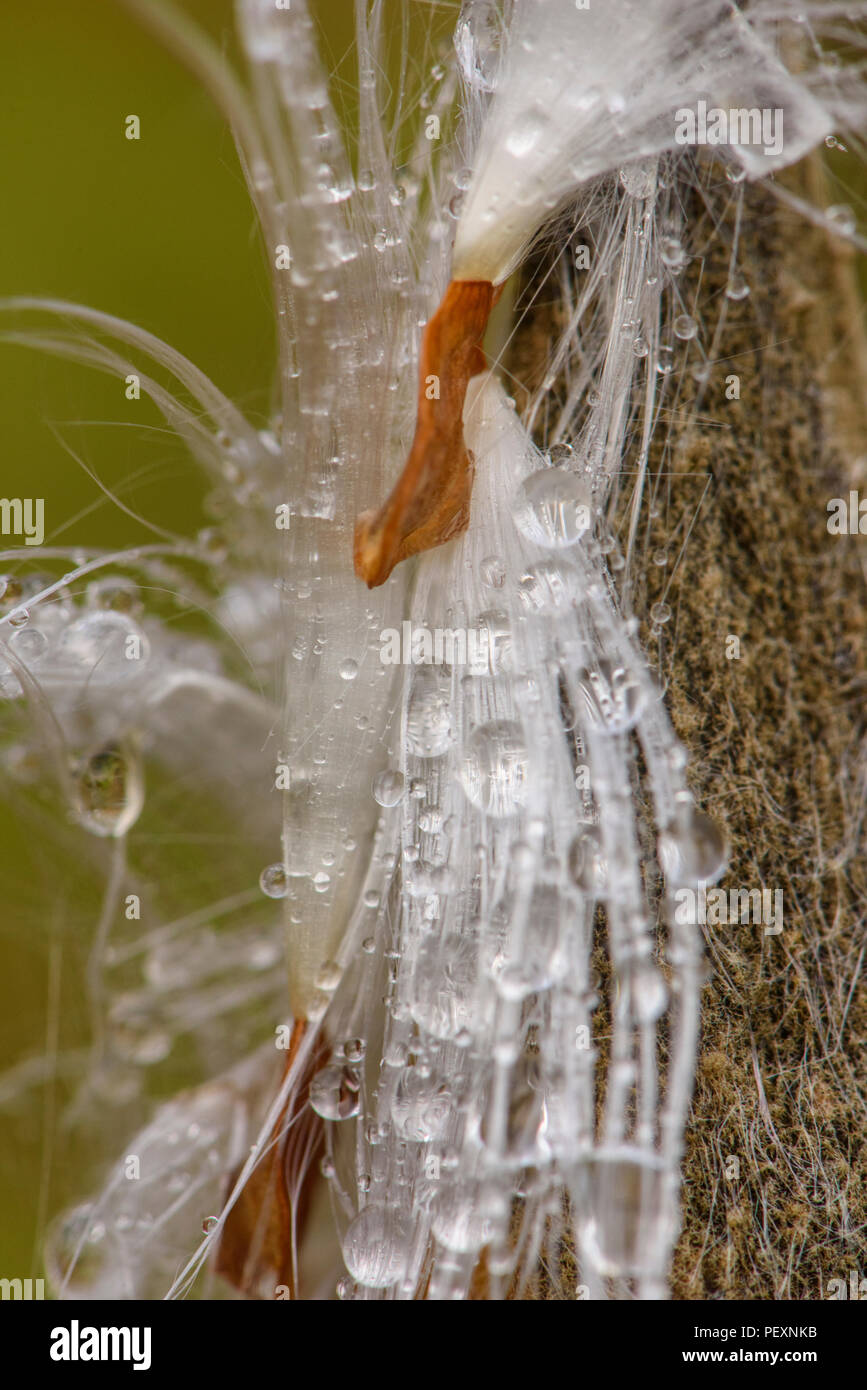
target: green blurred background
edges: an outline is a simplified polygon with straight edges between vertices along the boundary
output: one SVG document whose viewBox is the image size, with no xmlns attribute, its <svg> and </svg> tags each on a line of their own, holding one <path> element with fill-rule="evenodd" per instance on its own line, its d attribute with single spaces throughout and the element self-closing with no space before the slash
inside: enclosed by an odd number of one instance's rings
<svg viewBox="0 0 867 1390">
<path fill-rule="evenodd" d="M 186 354 L 256 419 L 267 409 L 274 353 L 266 271 L 258 233 L 226 123 L 187 72 L 113 0 L 43 1 L 0 6 L 0 138 L 4 216 L 0 222 L 0 295 L 54 296 L 94 306 L 144 326 Z M 167 433 L 153 433 L 163 421 L 146 401 L 127 402 L 117 379 L 19 347 L 0 343 L 3 496 L 45 497 L 47 542 L 114 547 L 154 539 L 149 532 L 106 500 L 52 431 L 51 425 L 92 470 L 136 512 L 175 533 L 192 536 L 206 521 L 203 480 L 183 450 Z M 80 972 L 98 905 L 101 851 L 69 888 L 70 870 L 37 818 L 4 800 L 0 807 L 0 1072 L 43 1050 L 58 1026 L 63 1047 L 81 1045 L 87 1033 L 80 1005 Z M 59 1114 L 68 1096 L 62 1081 L 55 1095 L 35 1086 L 0 1112 L 0 1276 L 41 1274 L 41 1228 L 54 1207 L 76 1193 L 77 1152 L 67 1152 Z M 193 0 L 185 5 L 227 49 L 232 45 L 230 0 Z M 141 140 L 125 139 L 125 116 L 141 118 Z"/>
</svg>

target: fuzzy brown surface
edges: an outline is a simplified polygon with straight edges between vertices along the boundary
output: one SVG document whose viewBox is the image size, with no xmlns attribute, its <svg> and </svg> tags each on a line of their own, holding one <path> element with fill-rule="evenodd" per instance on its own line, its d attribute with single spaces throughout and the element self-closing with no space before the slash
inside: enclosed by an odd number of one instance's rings
<svg viewBox="0 0 867 1390">
<path fill-rule="evenodd" d="M 698 803 L 724 826 L 732 849 L 724 886 L 784 890 L 783 931 L 768 937 L 761 925 L 738 924 L 705 929 L 711 975 L 703 990 L 700 1052 L 683 1169 L 683 1226 L 672 1269 L 672 1295 L 679 1299 L 819 1299 L 828 1296 L 828 1280 L 867 1274 L 867 1021 L 864 829 L 867 744 L 865 737 L 865 566 L 867 539 L 828 534 L 827 501 L 867 482 L 867 405 L 867 368 L 850 256 L 760 189 L 745 189 L 740 264 L 752 293 L 739 303 L 725 300 L 729 237 L 711 237 L 696 194 L 694 236 L 703 253 L 680 277 L 687 304 L 699 279 L 703 343 L 710 343 L 719 309 L 725 305 L 726 324 L 694 423 L 690 409 L 700 388 L 689 366 L 666 385 L 665 414 L 657 434 L 652 466 L 661 473 L 656 516 L 644 528 L 636 602 L 645 648 L 658 666 L 672 720 L 690 755 L 691 782 Z M 509 366 L 531 388 L 543 378 L 546 353 L 560 317 L 554 276 L 529 314 Z M 562 1297 L 575 1276 L 567 1255 L 558 1281 L 541 1280 L 540 1297 Z M 664 591 L 673 616 L 656 636 L 646 615 Z M 816 200 L 821 190 L 815 166 L 797 191 Z M 726 378 L 740 376 L 740 401 L 725 399 Z M 740 659 L 725 655 L 729 635 L 740 638 Z M 651 559 L 663 547 L 670 553 L 667 566 Z"/>
</svg>

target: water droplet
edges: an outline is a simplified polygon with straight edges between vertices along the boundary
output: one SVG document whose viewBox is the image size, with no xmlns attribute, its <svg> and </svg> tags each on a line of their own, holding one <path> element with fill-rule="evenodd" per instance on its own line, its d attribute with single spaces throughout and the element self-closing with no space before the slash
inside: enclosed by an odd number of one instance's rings
<svg viewBox="0 0 867 1390">
<path fill-rule="evenodd" d="M 663 263 L 675 274 L 682 270 L 687 260 L 686 253 L 680 240 L 676 236 L 668 235 L 662 238 L 660 248 L 660 256 Z"/>
<path fill-rule="evenodd" d="M 458 220 L 461 215 L 464 203 L 464 192 L 456 192 L 449 200 L 447 204 L 447 210 L 449 214 L 453 219 Z"/>
<path fill-rule="evenodd" d="M 495 88 L 504 43 L 505 27 L 496 0 L 477 0 L 467 14 L 462 8 L 455 32 L 454 43 L 458 62 L 465 80 L 470 86 L 478 90 L 491 91 Z"/>
<path fill-rule="evenodd" d="M 320 191 L 326 195 L 326 200 L 331 203 L 342 203 L 352 196 L 352 184 L 342 175 L 338 174 L 334 168 L 327 163 L 322 163 L 317 170 L 317 185 Z"/>
<path fill-rule="evenodd" d="M 403 774 L 395 769 L 387 769 L 377 774 L 372 783 L 373 797 L 380 806 L 387 808 L 397 805 L 403 798 L 405 791 L 405 780 Z M 374 895 L 374 907 L 378 901 L 378 895 Z"/>
<path fill-rule="evenodd" d="M 94 581 L 86 587 L 86 600 L 88 607 L 105 611 L 112 611 L 137 616 L 142 608 L 142 604 L 139 587 L 134 581 L 121 577 L 111 577 Z"/>
<path fill-rule="evenodd" d="M 403 1068 L 407 1063 L 408 1050 L 406 1044 L 392 1037 L 383 1050 L 383 1062 L 386 1066 L 397 1069 Z M 394 1017 L 395 1010 L 398 1006 L 394 1006 L 392 1012 Z"/>
<path fill-rule="evenodd" d="M 674 1232 L 673 1213 L 665 1201 L 664 1168 L 660 1160 L 641 1151 L 624 1148 L 600 1154 L 585 1163 L 585 1197 L 578 1205 L 581 1244 L 599 1273 L 605 1277 L 634 1276 L 658 1272 L 666 1259 L 670 1239 Z"/>
<path fill-rule="evenodd" d="M 574 451 L 572 445 L 566 442 L 561 442 L 552 446 L 548 452 L 548 456 L 551 466 L 560 467 L 570 465 L 574 457 Z"/>
<path fill-rule="evenodd" d="M 283 863 L 274 863 L 264 868 L 260 875 L 259 885 L 262 892 L 271 899 L 278 899 L 285 897 L 288 891 L 289 877 Z"/>
<path fill-rule="evenodd" d="M 116 1262 L 112 1257 L 116 1242 L 106 1239 L 106 1225 L 95 1217 L 95 1204 L 87 1203 L 65 1213 L 53 1223 L 45 1243 L 46 1272 L 55 1286 L 65 1285 L 71 1298 L 117 1298 L 118 1270 Z"/>
<path fill-rule="evenodd" d="M 401 1138 L 418 1143 L 429 1143 L 443 1137 L 453 1112 L 453 1103 L 451 1095 L 439 1079 L 422 1076 L 418 1066 L 411 1066 L 406 1069 L 401 1077 L 392 1102 L 391 1113 L 397 1132 Z"/>
<path fill-rule="evenodd" d="M 74 766 L 72 788 L 75 813 L 80 824 L 94 835 L 119 837 L 126 834 L 139 817 L 144 803 L 144 786 L 139 754 L 131 743 L 112 743 Z"/>
<path fill-rule="evenodd" d="M 849 205 L 841 204 L 828 207 L 826 211 L 826 218 L 831 227 L 847 235 L 854 233 L 856 229 L 856 219 L 853 210 Z"/>
<path fill-rule="evenodd" d="M 621 168 L 619 176 L 621 183 L 627 196 L 639 199 L 645 199 L 653 195 L 655 184 L 655 166 L 651 164 L 634 164 Z"/>
<path fill-rule="evenodd" d="M 482 560 L 480 566 L 480 574 L 482 581 L 487 587 L 496 588 L 501 588 L 505 582 L 506 574 L 506 567 L 502 559 L 496 556 L 489 556 Z"/>
<path fill-rule="evenodd" d="M 330 1000 L 330 996 L 324 991 L 318 990 L 313 992 L 308 1001 L 307 1008 L 307 1017 L 309 1022 L 316 1022 L 322 1019 L 327 1011 Z"/>
<path fill-rule="evenodd" d="M 339 666 L 339 675 L 343 680 L 348 682 L 354 680 L 358 674 L 358 663 L 352 659 L 347 659 Z"/>
<path fill-rule="evenodd" d="M 525 113 L 513 121 L 505 136 L 504 145 L 507 152 L 515 158 L 522 159 L 540 146 L 551 129 L 549 114 L 544 109 L 538 108 Z"/>
<path fill-rule="evenodd" d="M 412 1017 L 419 1026 L 435 1037 L 444 1040 L 453 1039 L 472 1022 L 478 967 L 478 943 L 475 936 L 450 931 L 443 938 L 433 932 L 423 939 L 416 961 L 411 983 L 410 1006 Z"/>
<path fill-rule="evenodd" d="M 532 565 L 519 581 L 518 594 L 521 603 L 528 611 L 552 615 L 571 611 L 582 595 L 581 576 L 576 567 L 561 559 L 552 559 Z"/>
<path fill-rule="evenodd" d="M 349 1272 L 360 1285 L 373 1288 L 388 1288 L 400 1279 L 406 1267 L 409 1245 L 409 1237 L 401 1212 L 383 1205 L 371 1204 L 363 1209 L 348 1227 L 342 1243 L 343 1258 Z"/>
<path fill-rule="evenodd" d="M 327 960 L 320 967 L 315 979 L 315 985 L 317 989 L 330 993 L 336 989 L 342 977 L 342 970 L 339 964 L 332 960 Z"/>
<path fill-rule="evenodd" d="M 539 1084 L 538 1066 L 527 1057 L 520 1057 L 513 1075 L 510 1092 L 505 1139 L 505 1150 L 503 1155 L 510 1164 L 524 1166 L 537 1162 L 543 1153 L 540 1143 L 540 1130 L 545 1118 L 544 1093 Z M 480 1129 L 482 1141 L 486 1146 L 490 1145 L 490 1111 L 483 1116 Z"/>
<path fill-rule="evenodd" d="M 17 657 L 27 665 L 39 660 L 46 650 L 48 645 L 48 640 L 44 632 L 34 627 L 25 626 L 12 634 L 9 640 L 10 647 Z"/>
<path fill-rule="evenodd" d="M 728 853 L 724 835 L 717 823 L 705 814 L 692 808 L 683 827 L 669 827 L 659 838 L 659 860 L 666 878 L 673 884 L 689 885 L 700 882 L 713 883 L 721 877 L 727 867 Z"/>
<path fill-rule="evenodd" d="M 434 916 L 438 915 L 437 906 L 439 894 L 448 891 L 450 884 L 450 874 L 444 866 L 432 866 L 428 861 L 420 862 L 418 845 L 409 845 L 404 852 L 404 867 L 403 884 L 404 890 L 409 897 L 427 900 L 426 906 Z"/>
<path fill-rule="evenodd" d="M 505 612 L 489 610 L 479 615 L 473 637 L 475 644 L 475 651 L 471 646 L 468 651 L 475 674 L 485 674 L 498 675 L 512 668 L 513 660 L 512 632 L 509 617 Z"/>
<path fill-rule="evenodd" d="M 677 337 L 682 340 L 689 340 L 695 337 L 697 333 L 697 324 L 694 318 L 687 314 L 681 314 L 675 318 L 673 326 L 674 332 Z"/>
<path fill-rule="evenodd" d="M 518 529 L 531 541 L 547 548 L 559 548 L 572 545 L 587 531 L 591 523 L 590 495 L 587 486 L 577 475 L 564 469 L 553 467 L 540 470 L 527 478 L 518 490 L 513 501 L 513 518 Z"/>
<path fill-rule="evenodd" d="M 451 682 L 431 668 L 423 668 L 415 672 L 407 707 L 406 730 L 407 742 L 412 752 L 423 758 L 443 756 L 453 741 L 453 727 L 451 707 Z"/>
<path fill-rule="evenodd" d="M 315 892 L 320 893 L 325 893 L 329 888 L 331 881 L 330 875 L 322 871 L 320 871 L 313 875 L 311 881 Z"/>
<path fill-rule="evenodd" d="M 366 1045 L 364 1040 L 360 1038 L 353 1038 L 347 1040 L 344 1044 L 344 1055 L 349 1063 L 357 1063 L 363 1060 L 366 1052 Z"/>
<path fill-rule="evenodd" d="M 602 731 L 613 734 L 622 734 L 635 726 L 643 707 L 643 693 L 640 685 L 624 667 L 618 667 L 602 659 L 596 669 L 584 668 L 578 675 L 580 691 L 584 698 L 585 711 L 590 720 Z"/>
<path fill-rule="evenodd" d="M 149 657 L 150 645 L 146 636 L 126 614 L 115 612 L 95 612 L 73 622 L 66 630 L 59 643 L 59 654 L 62 661 L 78 665 L 86 669 L 90 680 L 111 680 L 134 677 L 141 672 Z"/>
<path fill-rule="evenodd" d="M 517 1001 L 530 994 L 549 989 L 562 975 L 568 961 L 561 949 L 563 902 L 556 886 L 540 882 L 533 890 L 523 930 L 514 943 L 509 938 L 492 963 L 491 972 L 499 992 L 505 999 Z"/>
<path fill-rule="evenodd" d="M 666 624 L 670 619 L 672 615 L 671 607 L 665 601 L 659 601 L 651 606 L 650 611 L 650 618 L 653 623 L 660 626 Z"/>
<path fill-rule="evenodd" d="M 528 757 L 522 727 L 515 721 L 492 721 L 475 729 L 468 739 L 460 770 L 461 783 L 471 803 L 486 814 L 498 818 L 512 816 L 520 810 L 526 797 L 529 772 Z"/>
<path fill-rule="evenodd" d="M 665 1010 L 668 998 L 668 993 L 665 981 L 657 966 L 649 959 L 640 959 L 631 962 L 628 968 L 626 978 L 633 1014 L 639 1024 L 649 1024 L 655 1022 Z"/>
<path fill-rule="evenodd" d="M 741 301 L 748 297 L 750 293 L 750 288 L 747 282 L 741 274 L 737 272 L 733 272 L 728 281 L 725 292 L 727 298 L 732 301 L 737 302 Z"/>
<path fill-rule="evenodd" d="M 334 1121 L 349 1119 L 357 1115 L 360 1109 L 359 1082 L 355 1073 L 349 1067 L 329 1066 L 317 1072 L 310 1085 L 309 1100 L 313 1110 L 324 1119 Z"/>
<path fill-rule="evenodd" d="M 601 835 L 599 829 L 594 825 L 587 825 L 575 838 L 570 845 L 568 857 L 569 872 L 573 880 L 582 891 L 593 896 L 598 896 L 604 893 L 607 883 L 607 867 L 603 851 Z"/>
<path fill-rule="evenodd" d="M 376 179 L 373 170 L 367 168 L 359 171 L 357 182 L 358 188 L 362 191 L 372 191 L 376 185 Z"/>
<path fill-rule="evenodd" d="M 438 1241 L 448 1250 L 458 1253 L 469 1253 L 480 1250 L 490 1240 L 490 1221 L 480 1209 L 478 1193 L 471 1188 L 456 1184 L 450 1184 L 437 1194 L 433 1211 L 432 1230 Z"/>
<path fill-rule="evenodd" d="M 648 355 L 649 351 L 648 343 L 643 337 L 639 336 L 634 339 L 632 343 L 633 353 L 637 358 L 642 359 Z"/>
<path fill-rule="evenodd" d="M 213 1215 L 205 1218 L 202 1222 L 202 1230 L 205 1235 L 209 1234 L 219 1226 L 219 1218 Z"/>
<path fill-rule="evenodd" d="M 671 346 L 664 345 L 660 347 L 657 355 L 656 368 L 657 373 L 662 376 L 670 374 L 673 368 L 673 350 Z"/>
</svg>

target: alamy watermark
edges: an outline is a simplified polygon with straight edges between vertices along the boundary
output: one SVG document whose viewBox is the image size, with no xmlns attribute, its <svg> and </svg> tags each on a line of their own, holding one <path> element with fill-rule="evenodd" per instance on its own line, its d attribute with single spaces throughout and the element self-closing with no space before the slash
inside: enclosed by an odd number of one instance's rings
<svg viewBox="0 0 867 1390">
<path fill-rule="evenodd" d="M 484 674 L 501 665 L 511 647 L 511 638 L 507 629 L 499 630 L 495 623 L 466 628 L 429 628 L 404 621 L 400 629 L 392 628 L 383 629 L 380 634 L 380 661 L 386 665 L 442 665 L 466 667 L 474 674 Z"/>
<path fill-rule="evenodd" d="M 23 536 L 25 545 L 43 545 L 45 533 L 44 518 L 44 499 L 1 498 L 0 503 L 0 532 L 4 536 Z"/>
<path fill-rule="evenodd" d="M 714 926 L 750 923 L 764 926 L 764 936 L 773 936 L 781 933 L 783 926 L 783 889 L 752 888 L 710 889 L 701 881 L 696 888 L 681 888 L 675 891 L 675 921 L 679 924 L 690 925 L 694 924 Z"/>
<path fill-rule="evenodd" d="M 784 113 L 782 108 L 708 108 L 707 101 L 699 100 L 694 108 L 679 108 L 675 114 L 675 140 L 679 145 L 743 146 L 747 145 L 761 147 L 766 157 L 780 156 L 783 148 L 783 125 Z"/>
<path fill-rule="evenodd" d="M 131 1362 L 134 1371 L 151 1369 L 151 1327 L 131 1327 L 83 1326 L 74 1318 L 69 1326 L 56 1326 L 51 1333 L 50 1358 L 54 1361 L 120 1361 Z"/>
<path fill-rule="evenodd" d="M 848 1277 L 840 1277 L 828 1279 L 826 1299 L 841 1301 L 862 1301 L 867 1300 L 867 1278 L 861 1278 L 859 1270 L 848 1270 Z"/>
<path fill-rule="evenodd" d="M 44 1278 L 31 1279 L 10 1278 L 0 1278 L 0 1300 L 26 1301 L 45 1300 L 45 1283 Z"/>
<path fill-rule="evenodd" d="M 826 506 L 828 517 L 826 525 L 828 533 L 832 535 L 867 535 L 867 498 L 862 498 L 859 492 L 853 489 L 849 491 L 848 498 L 839 497 L 830 499 Z"/>
</svg>

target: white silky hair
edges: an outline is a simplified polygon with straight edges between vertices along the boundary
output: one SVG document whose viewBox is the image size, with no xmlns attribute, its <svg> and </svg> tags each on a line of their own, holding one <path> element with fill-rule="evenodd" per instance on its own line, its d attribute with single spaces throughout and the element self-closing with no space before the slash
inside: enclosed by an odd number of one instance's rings
<svg viewBox="0 0 867 1390">
<path fill-rule="evenodd" d="M 777 154 L 739 139 L 728 147 L 731 159 L 755 178 L 797 161 L 835 128 L 835 111 L 812 96 L 805 84 L 791 77 L 768 43 L 729 0 L 603 0 L 583 8 L 570 0 L 515 0 L 510 24 L 504 29 L 496 56 L 486 54 L 493 93 L 478 148 L 475 171 L 456 237 L 454 271 L 460 278 L 502 281 L 516 267 L 542 223 L 591 179 L 636 160 L 652 158 L 677 148 L 678 112 L 704 102 L 713 107 L 780 111 L 784 138 Z"/>
<path fill-rule="evenodd" d="M 579 1286 L 591 1297 L 663 1295 L 679 1218 L 679 1168 L 697 1044 L 702 939 L 670 907 L 676 887 L 723 873 L 724 844 L 686 789 L 686 760 L 640 646 L 630 601 L 660 391 L 670 370 L 686 232 L 681 191 L 696 181 L 694 154 L 677 146 L 675 112 L 698 103 L 783 110 L 785 138 L 779 159 L 738 143 L 721 151 L 727 196 L 862 119 L 864 97 L 845 70 L 815 54 L 823 19 L 839 39 L 854 6 L 611 0 L 582 8 L 567 0 L 467 1 L 456 14 L 455 47 L 421 78 L 412 149 L 395 169 L 395 134 L 381 123 L 384 31 L 392 4 L 356 5 L 359 113 L 354 149 L 340 131 L 306 5 L 240 0 L 237 19 L 251 78 L 245 87 L 204 40 L 166 6 L 129 1 L 194 67 L 232 123 L 273 272 L 279 405 L 269 430 L 258 430 L 191 364 L 147 333 L 81 306 L 18 299 L 2 307 L 18 315 L 47 314 L 51 325 L 3 335 L 122 376 L 152 361 L 141 382 L 227 501 L 224 554 L 209 556 L 207 539 L 70 562 L 59 580 L 29 586 L 1 620 L 4 697 L 29 699 L 71 805 L 85 829 L 134 847 L 143 750 L 177 767 L 211 760 L 217 737 L 234 772 L 215 791 L 242 800 L 274 859 L 294 1015 L 312 1021 L 300 1055 L 266 1114 L 236 1105 L 237 1073 L 153 1115 L 142 1143 L 168 1176 L 178 1169 L 179 1112 L 188 1107 L 188 1165 L 196 1172 L 214 1151 L 223 1174 L 256 1142 L 227 1201 L 170 1291 L 192 1288 L 319 1040 L 331 1053 L 312 1090 L 325 1124 L 335 1231 L 321 1293 L 356 1299 L 467 1298 L 483 1258 L 492 1299 L 523 1291 L 543 1251 L 564 1242 L 577 1253 Z M 565 316 L 544 382 L 520 417 L 497 368 L 472 380 L 463 417 L 476 472 L 468 531 L 369 593 L 351 574 L 354 516 L 383 497 L 400 471 L 413 430 L 418 336 L 451 275 L 503 282 L 542 236 L 595 248 L 583 281 L 564 258 L 557 276 Z M 191 649 L 111 590 L 76 589 L 102 569 L 148 572 L 181 560 L 207 568 L 224 628 L 245 650 L 257 679 L 278 672 L 279 703 L 225 674 L 226 633 Z M 113 1181 L 63 1228 L 53 1259 L 57 1286 L 77 1296 L 101 1296 L 117 1269 L 128 1297 L 152 1293 L 155 1267 L 130 1192 Z M 144 935 L 141 951 L 152 968 L 132 1003 L 152 1014 L 171 996 L 163 1033 L 192 1031 L 213 1019 L 169 945 L 188 930 L 168 923 Z M 419 627 L 485 632 L 491 665 L 483 673 L 445 664 L 394 669 L 380 660 L 379 633 L 406 620 Z M 93 804 L 95 771 L 69 775 L 69 749 L 106 750 L 128 797 L 114 820 Z M 273 958 L 252 993 L 202 995 L 223 1010 L 277 1004 Z M 600 988 L 590 961 L 603 931 L 611 1038 L 601 1050 L 592 1029 Z M 95 1284 L 77 1259 L 95 1225 L 111 1233 Z M 95 1013 L 107 1005 L 105 911 L 90 986 Z M 224 938 L 203 957 L 216 977 L 238 969 Z M 120 642 L 139 635 L 146 661 L 123 666 Z M 609 523 L 625 497 L 629 527 L 621 548 Z M 171 584 L 204 602 L 200 585 L 173 569 Z M 151 1032 L 138 1051 L 142 1067 L 161 1060 Z M 257 1091 L 269 1067 L 260 1058 L 243 1077 Z M 426 115 L 435 114 L 453 137 L 428 138 Z M 200 1109 L 209 1110 L 210 1147 L 200 1142 Z M 292 512 L 288 532 L 273 526 L 281 504 Z"/>
</svg>

